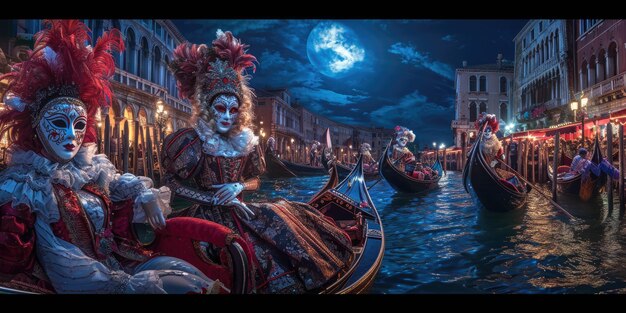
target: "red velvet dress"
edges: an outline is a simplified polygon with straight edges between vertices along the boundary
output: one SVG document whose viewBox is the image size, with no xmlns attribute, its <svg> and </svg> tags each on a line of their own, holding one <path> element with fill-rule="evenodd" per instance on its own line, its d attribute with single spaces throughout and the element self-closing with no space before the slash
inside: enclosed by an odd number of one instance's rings
<svg viewBox="0 0 626 313">
<path fill-rule="evenodd" d="M 248 207 L 255 213 L 256 217 L 250 220 L 238 218 L 231 205 L 214 206 L 207 204 L 196 204 L 174 215 L 193 216 L 213 221 L 231 228 L 244 237 L 255 254 L 253 260 L 255 268 L 256 291 L 266 293 L 300 293 L 313 291 L 326 285 L 347 269 L 353 255 L 349 239 L 345 233 L 316 210 L 304 203 L 283 200 L 271 203 L 247 203 Z M 210 199 L 214 190 L 212 186 L 216 184 L 239 182 L 261 175 L 265 170 L 265 163 L 257 144 L 248 154 L 232 157 L 210 155 L 203 152 L 203 143 L 196 130 L 189 128 L 178 131 L 165 138 L 162 162 L 166 170 L 168 183 L 174 194 L 195 202 L 193 198 L 201 198 Z M 211 247 L 207 251 L 207 256 L 211 258 Z"/>
</svg>

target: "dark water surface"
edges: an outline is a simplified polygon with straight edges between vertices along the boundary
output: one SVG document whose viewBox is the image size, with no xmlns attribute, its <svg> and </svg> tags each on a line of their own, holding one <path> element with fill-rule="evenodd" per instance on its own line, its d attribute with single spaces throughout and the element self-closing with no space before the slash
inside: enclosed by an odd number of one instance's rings
<svg viewBox="0 0 626 313">
<path fill-rule="evenodd" d="M 420 196 L 399 194 L 383 180 L 369 191 L 383 221 L 386 243 L 383 265 L 369 293 L 622 293 L 626 292 L 626 229 L 620 219 L 616 203 L 613 213 L 607 210 L 605 194 L 582 205 L 576 198 L 560 195 L 559 203 L 577 219 L 571 220 L 534 191 L 530 194 L 528 204 L 520 210 L 504 213 L 490 212 L 476 206 L 463 188 L 460 172 L 448 172 L 448 176 L 441 179 L 440 188 Z M 291 200 L 307 202 L 328 180 L 326 176 L 275 180 L 264 178 L 260 192 L 247 197 L 247 201 L 284 197 Z M 546 187 L 543 193 L 550 194 Z"/>
</svg>

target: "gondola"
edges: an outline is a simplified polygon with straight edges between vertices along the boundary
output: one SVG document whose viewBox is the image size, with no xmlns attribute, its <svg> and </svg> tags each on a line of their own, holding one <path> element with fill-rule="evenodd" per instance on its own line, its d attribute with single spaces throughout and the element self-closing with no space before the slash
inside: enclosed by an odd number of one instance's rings
<svg viewBox="0 0 626 313">
<path fill-rule="evenodd" d="M 384 235 L 381 220 L 368 192 L 364 181 L 361 156 L 355 168 L 342 182 L 338 184 L 338 176 L 334 166 L 331 167 L 330 178 L 323 188 L 309 201 L 310 205 L 334 220 L 336 224 L 346 231 L 352 240 L 354 252 L 354 256 L 347 270 L 333 281 L 323 287 L 313 291 L 313 293 L 330 294 L 363 293 L 371 286 L 381 266 L 384 253 Z M 50 293 L 53 291 L 37 286 L 12 282 L 4 285 L 0 279 L 0 294 L 15 294 Z M 233 260 L 244 259 L 243 250 L 235 246 L 227 248 Z M 244 265 L 234 262 L 233 267 L 234 278 L 243 277 L 247 271 Z M 240 285 L 234 292 L 244 292 L 246 284 L 244 279 Z"/>
<path fill-rule="evenodd" d="M 273 153 L 268 145 L 265 151 L 266 170 L 265 175 L 270 178 L 296 177 L 297 175 L 287 168 L 283 162 Z"/>
<path fill-rule="evenodd" d="M 487 210 L 504 212 L 520 208 L 525 204 L 529 190 L 528 186 L 523 190 L 519 190 L 512 184 L 507 181 L 493 168 L 489 165 L 480 148 L 480 142 L 482 138 L 482 132 L 470 151 L 470 156 L 463 170 L 463 183 L 466 190 L 472 197 L 477 202 L 481 203 Z M 503 173 L 514 174 L 507 171 L 501 170 Z"/>
<path fill-rule="evenodd" d="M 356 166 L 347 177 L 336 186 L 331 187 L 328 183 L 322 191 L 309 200 L 310 205 L 334 220 L 336 224 L 343 228 L 349 235 L 353 242 L 354 257 L 348 270 L 333 283 L 319 291 L 319 293 L 328 294 L 364 293 L 373 283 L 382 263 L 385 242 L 382 222 L 368 191 L 363 174 L 362 161 L 362 156 L 359 156 Z M 331 177 L 336 176 L 335 165 L 331 167 Z"/>
<path fill-rule="evenodd" d="M 327 171 L 323 166 L 318 167 L 310 166 L 311 165 L 300 164 L 284 160 L 280 160 L 285 166 L 285 167 L 296 175 L 299 176 L 317 176 L 328 175 Z"/>
<path fill-rule="evenodd" d="M 424 192 L 438 187 L 438 183 L 441 178 L 441 173 L 435 180 L 419 180 L 410 176 L 409 176 L 394 166 L 389 158 L 388 151 L 391 147 L 392 140 L 385 149 L 382 157 L 379 162 L 379 167 L 380 175 L 395 189 L 402 192 L 413 193 Z M 430 167 L 439 172 L 434 167 L 437 163 Z"/>
<path fill-rule="evenodd" d="M 586 202 L 592 197 L 599 194 L 607 179 L 607 175 L 602 171 L 600 175 L 596 175 L 590 172 L 590 179 L 585 183 L 588 185 L 581 189 L 582 186 L 583 174 L 567 175 L 559 177 L 558 173 L 567 173 L 570 169 L 570 165 L 572 160 L 562 155 L 557 170 L 557 190 L 564 193 L 579 195 L 580 199 Z M 595 166 L 599 165 L 603 158 L 600 148 L 598 137 L 596 135 L 594 142 L 593 155 L 592 153 L 591 161 Z M 548 164 L 548 177 L 551 182 L 554 181 L 554 170 L 552 166 Z"/>
</svg>

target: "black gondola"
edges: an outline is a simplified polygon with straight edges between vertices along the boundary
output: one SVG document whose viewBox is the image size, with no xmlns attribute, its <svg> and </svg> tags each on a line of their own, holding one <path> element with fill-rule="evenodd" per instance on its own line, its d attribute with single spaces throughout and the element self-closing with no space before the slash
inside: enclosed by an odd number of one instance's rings
<svg viewBox="0 0 626 313">
<path fill-rule="evenodd" d="M 408 175 L 401 171 L 393 165 L 388 155 L 388 151 L 391 147 L 392 140 L 388 145 L 383 153 L 383 155 L 379 162 L 379 167 L 380 175 L 395 189 L 402 192 L 413 193 L 424 192 L 438 187 L 438 183 L 441 178 L 440 174 L 437 179 L 431 180 L 419 180 Z M 430 167 L 437 171 L 437 169 L 433 168 L 434 165 Z"/>
<path fill-rule="evenodd" d="M 583 173 L 573 175 L 571 174 L 560 176 L 558 174 L 569 172 L 572 159 L 561 157 L 560 166 L 557 168 L 557 190 L 564 193 L 579 195 L 580 199 L 586 202 L 594 196 L 597 196 L 607 180 L 607 175 L 602 171 L 600 175 L 596 175 L 590 172 L 590 179 L 584 184 L 588 184 L 582 189 Z M 602 161 L 603 157 L 600 148 L 598 137 L 596 135 L 594 142 L 594 147 L 591 162 L 597 166 Z M 551 165 L 548 165 L 548 178 L 552 183 L 554 180 L 554 170 Z"/>
<path fill-rule="evenodd" d="M 265 175 L 271 178 L 296 177 L 297 175 L 287 168 L 283 162 L 273 153 L 268 145 L 265 151 L 266 170 Z"/>
<path fill-rule="evenodd" d="M 470 156 L 463 170 L 463 183 L 467 192 L 470 194 L 475 201 L 481 203 L 486 209 L 494 211 L 508 211 L 522 207 L 525 204 L 529 190 L 528 188 L 520 191 L 517 187 L 507 181 L 490 166 L 482 153 L 480 141 L 482 137 L 482 133 L 477 137 L 479 138 L 473 146 L 470 152 Z M 512 172 L 502 171 L 513 175 Z"/>
<path fill-rule="evenodd" d="M 285 167 L 298 176 L 315 176 L 328 175 L 328 171 L 322 166 L 318 167 L 302 164 L 300 164 L 284 160 L 281 160 Z"/>
<path fill-rule="evenodd" d="M 360 156 L 355 167 L 343 181 L 331 189 L 329 184 L 319 193 L 310 200 L 309 204 L 334 220 L 336 224 L 345 230 L 352 240 L 355 256 L 348 270 L 332 284 L 320 291 L 320 293 L 363 293 L 371 286 L 382 263 L 385 241 L 382 223 L 368 191 L 363 174 L 362 161 L 362 156 Z M 336 176 L 334 164 L 331 170 L 331 178 Z"/>
</svg>

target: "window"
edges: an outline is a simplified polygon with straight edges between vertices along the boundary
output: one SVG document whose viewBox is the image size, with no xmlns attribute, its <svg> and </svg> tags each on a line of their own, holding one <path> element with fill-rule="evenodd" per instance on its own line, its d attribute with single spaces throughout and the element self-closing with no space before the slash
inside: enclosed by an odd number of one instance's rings
<svg viewBox="0 0 626 313">
<path fill-rule="evenodd" d="M 486 77 L 484 76 L 480 76 L 480 91 L 482 92 L 486 92 Z"/>
<path fill-rule="evenodd" d="M 523 48 L 526 48 L 526 40 L 524 37 L 523 42 Z"/>
<path fill-rule="evenodd" d="M 540 33 L 543 29 L 543 26 L 541 20 L 539 23 L 539 31 Z"/>
<path fill-rule="evenodd" d="M 470 87 L 470 91 L 477 91 L 476 76 L 472 76 L 474 75 L 470 76 L 469 81 Z"/>
<path fill-rule="evenodd" d="M 501 103 L 500 106 L 500 117 L 499 117 L 501 122 L 504 122 L 508 120 L 507 108 L 507 104 L 505 103 Z"/>
<path fill-rule="evenodd" d="M 531 30 L 531 40 L 532 42 L 535 38 L 534 30 L 535 29 Z"/>
<path fill-rule="evenodd" d="M 500 80 L 500 93 L 505 94 L 507 93 L 507 81 L 506 77 L 501 77 Z"/>
<path fill-rule="evenodd" d="M 479 108 L 479 113 L 483 113 L 487 112 L 487 107 L 486 103 L 482 102 L 481 101 Z"/>
<path fill-rule="evenodd" d="M 470 123 L 476 121 L 477 117 L 477 109 L 476 104 L 475 102 L 471 102 L 469 106 Z"/>
</svg>

